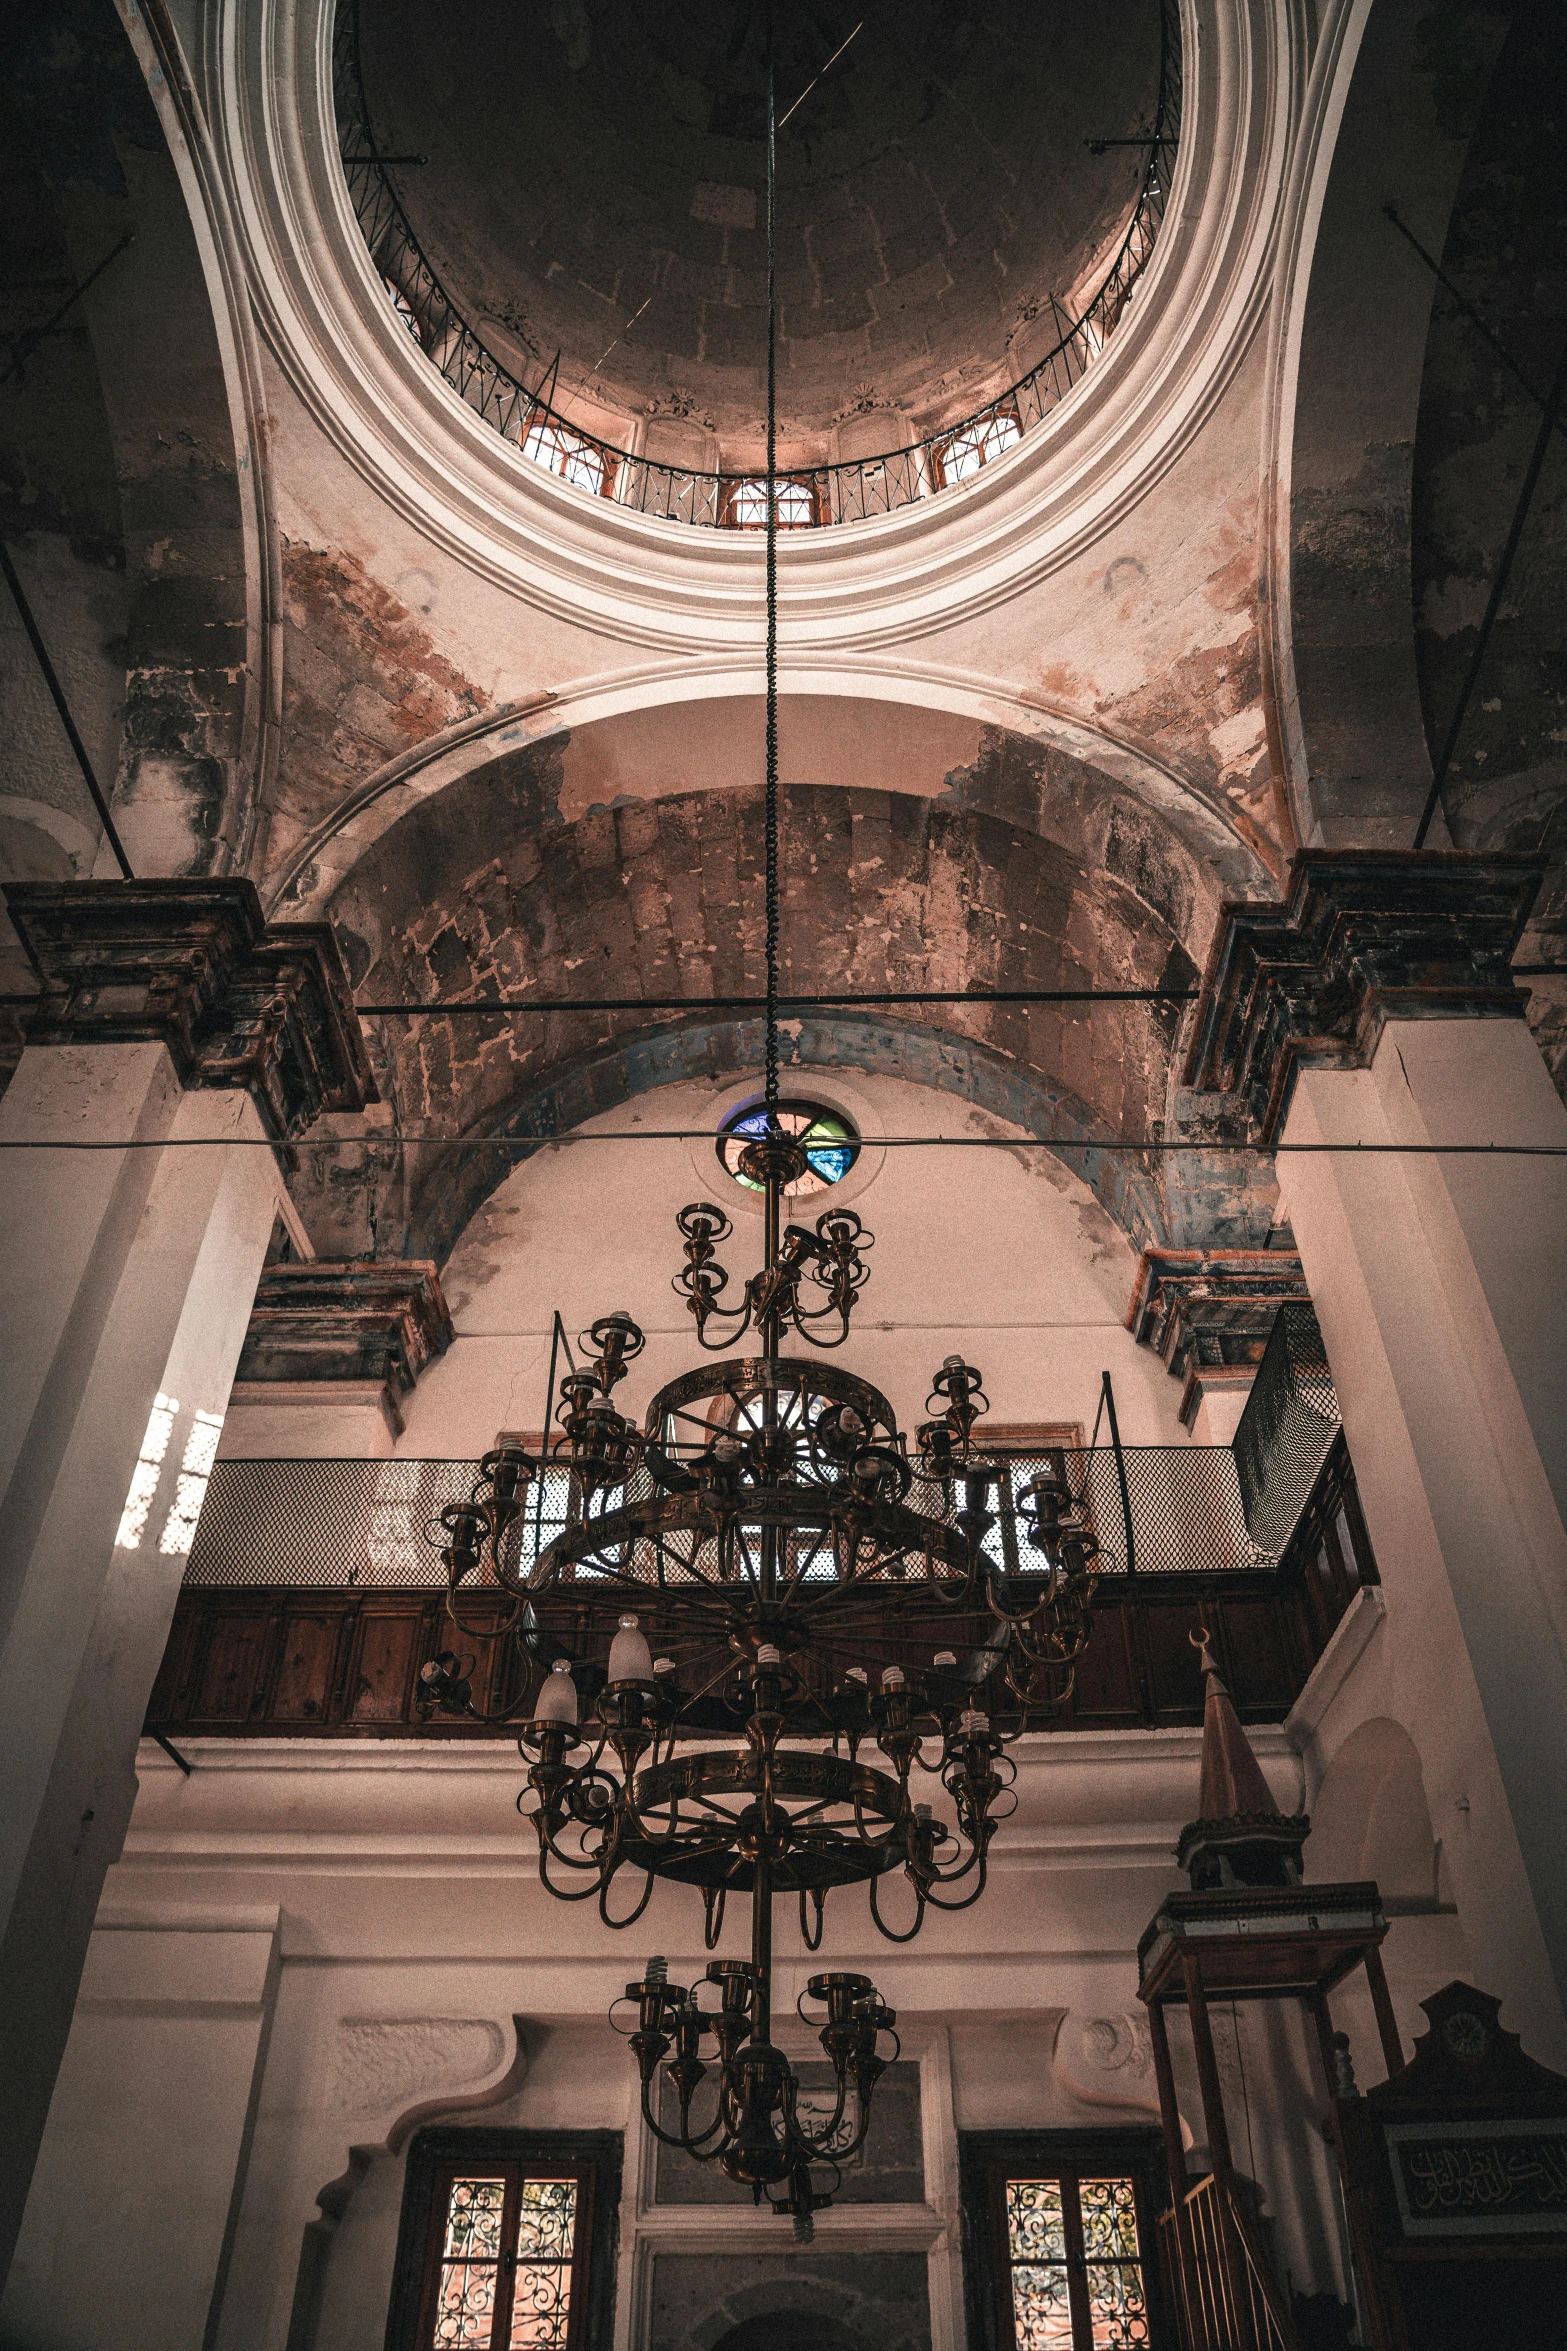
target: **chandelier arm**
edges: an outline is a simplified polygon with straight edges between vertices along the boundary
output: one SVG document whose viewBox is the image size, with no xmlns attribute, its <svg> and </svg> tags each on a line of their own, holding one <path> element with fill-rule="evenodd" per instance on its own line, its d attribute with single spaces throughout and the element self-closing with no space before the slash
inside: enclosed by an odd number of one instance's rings
<svg viewBox="0 0 1567 2351">
<path fill-rule="evenodd" d="M 878 1879 L 872 1878 L 869 1889 L 869 1904 L 873 1920 L 883 1937 L 894 1944 L 907 1944 L 917 1937 L 923 1925 L 926 1906 L 926 1896 L 916 1883 L 916 1911 L 913 1925 L 905 1932 L 898 1931 L 889 1926 L 881 1916 L 878 1899 Z"/>
<path fill-rule="evenodd" d="M 547 1859 L 550 1853 L 563 1867 L 584 1869 L 595 1867 L 590 1864 L 574 1863 L 553 1846 L 548 1844 L 541 1831 L 540 1840 L 541 1846 L 539 1871 L 540 1881 L 553 1898 L 566 1902 L 576 1902 L 592 1899 L 599 1893 L 601 1881 L 596 1868 L 592 1883 L 579 1889 L 570 1890 L 553 1883 L 548 1873 Z"/>
<path fill-rule="evenodd" d="M 973 1890 L 960 1901 L 946 1902 L 941 1900 L 932 1892 L 927 1891 L 926 1898 L 932 1908 L 945 1912 L 956 1913 L 974 1906 L 984 1893 L 988 1880 L 988 1856 L 983 1850 L 978 1855 L 978 1878 Z M 973 1859 L 952 1877 L 939 1879 L 935 1882 L 946 1884 L 959 1882 L 973 1865 Z"/>
<path fill-rule="evenodd" d="M 787 2127 L 789 2137 L 814 2157 L 832 2159 L 828 2151 L 843 2121 L 847 2095 L 847 2060 L 834 2060 L 837 2094 L 834 2112 L 829 2122 L 816 2131 L 807 2130 L 799 2121 L 797 2110 L 798 2084 L 787 2100 Z M 848 2156 L 856 2151 L 857 2142 L 838 2152 Z M 859 2137 L 864 2138 L 863 2123 Z"/>
<path fill-rule="evenodd" d="M 452 1586 L 444 1596 L 444 1612 L 450 1621 L 465 1637 L 486 1640 L 497 1639 L 514 1630 L 519 1620 L 524 1603 L 521 1595 L 513 1585 L 505 1587 L 512 1595 L 511 1611 L 504 1620 L 483 1626 L 466 1624 L 453 1605 L 458 1587 Z"/>
<path fill-rule="evenodd" d="M 672 2134 L 660 2125 L 653 2114 L 650 2094 L 655 2076 L 642 2083 L 642 2111 L 644 2122 L 660 2143 L 688 2154 L 696 2161 L 711 2161 L 723 2151 L 721 2147 L 703 2151 L 707 2142 L 723 2121 L 722 2107 L 712 2125 L 698 2136 Z M 683 2102 L 683 2112 L 688 2110 L 688 2102 Z"/>
<path fill-rule="evenodd" d="M 602 1923 L 618 1932 L 635 1924 L 647 1907 L 656 1881 L 654 1872 L 650 1869 L 645 1872 L 646 1882 L 640 1899 L 634 1908 L 624 1919 L 613 1919 L 608 1915 L 607 1903 L 614 1876 L 622 1863 L 617 1859 L 609 1867 L 599 1887 L 599 1906 Z"/>
<path fill-rule="evenodd" d="M 821 1950 L 825 1927 L 825 1889 L 818 1888 L 808 1890 L 814 1907 L 815 1921 L 814 1938 L 808 1923 L 807 1912 L 808 1889 L 802 1887 L 799 1892 L 800 1934 L 804 1948 L 812 1954 Z"/>
</svg>

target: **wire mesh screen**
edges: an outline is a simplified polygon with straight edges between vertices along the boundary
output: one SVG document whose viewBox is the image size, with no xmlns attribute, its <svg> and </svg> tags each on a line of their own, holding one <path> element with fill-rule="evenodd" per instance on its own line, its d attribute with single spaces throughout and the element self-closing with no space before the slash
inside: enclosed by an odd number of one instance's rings
<svg viewBox="0 0 1567 2351">
<path fill-rule="evenodd" d="M 1234 1456 L 1246 1528 L 1264 1559 L 1274 1561 L 1283 1553 L 1309 1499 L 1341 1424 L 1340 1408 L 1316 1316 L 1309 1302 L 1287 1302 L 1280 1309 L 1234 1438 Z"/>
<path fill-rule="evenodd" d="M 185 1579 L 191 1587 L 436 1588 L 445 1581 L 437 1550 L 425 1537 L 445 1505 L 468 1497 L 479 1471 L 476 1461 L 234 1460 L 214 1464 Z M 1131 1562 L 1115 1451 L 1101 1448 L 1010 1454 L 1008 1483 L 991 1490 L 996 1520 L 985 1546 L 1001 1568 L 1026 1575 L 1039 1565 L 1015 1499 L 1028 1480 L 1051 1464 L 1064 1469 L 1072 1492 L 1083 1501 L 1105 1574 L 1222 1575 L 1269 1566 L 1248 1537 L 1234 1457 L 1228 1448 L 1150 1447 L 1123 1450 L 1133 1538 Z M 565 1473 L 551 1472 L 531 1490 L 527 1513 L 508 1545 L 509 1566 L 524 1573 L 565 1522 L 570 1495 Z M 917 1482 L 910 1500 L 933 1517 L 950 1519 L 963 1504 L 961 1483 L 944 1502 L 941 1487 Z"/>
<path fill-rule="evenodd" d="M 187 1586 L 264 1585 L 312 1588 L 430 1588 L 444 1585 L 444 1569 L 426 1534 L 446 1504 L 467 1499 L 479 1474 L 476 1460 L 218 1460 L 210 1477 L 185 1579 Z M 528 1566 L 564 1523 L 566 1479 L 549 1473 L 532 1491 L 526 1520 L 514 1533 L 512 1550 L 518 1563 Z"/>
</svg>

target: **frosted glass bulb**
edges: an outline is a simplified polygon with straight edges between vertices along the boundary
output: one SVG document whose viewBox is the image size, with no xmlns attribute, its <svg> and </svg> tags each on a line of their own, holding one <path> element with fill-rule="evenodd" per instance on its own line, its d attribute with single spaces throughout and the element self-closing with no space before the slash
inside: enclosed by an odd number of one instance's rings
<svg viewBox="0 0 1567 2351">
<path fill-rule="evenodd" d="M 639 1629 L 639 1620 L 634 1614 L 620 1618 L 620 1628 L 612 1640 L 608 1664 L 608 1675 L 611 1683 L 631 1681 L 650 1682 L 654 1679 L 652 1657 L 648 1642 Z"/>
<path fill-rule="evenodd" d="M 575 1726 L 578 1721 L 578 1696 L 569 1661 L 559 1658 L 545 1678 L 537 1696 L 535 1719 L 554 1721 Z"/>
</svg>

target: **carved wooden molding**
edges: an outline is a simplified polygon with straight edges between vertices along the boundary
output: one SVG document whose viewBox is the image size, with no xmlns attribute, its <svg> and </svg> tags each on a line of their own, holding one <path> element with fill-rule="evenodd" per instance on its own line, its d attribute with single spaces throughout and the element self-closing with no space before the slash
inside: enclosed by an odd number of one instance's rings
<svg viewBox="0 0 1567 2351">
<path fill-rule="evenodd" d="M 1230 1367 L 1256 1367 L 1282 1302 L 1310 1299 L 1299 1256 L 1294 1251 L 1154 1248 L 1142 1252 L 1126 1323 L 1138 1343 L 1157 1351 L 1174 1377 Z"/>
<path fill-rule="evenodd" d="M 1284 904 L 1231 903 L 1221 916 L 1200 1000 L 1183 1083 L 1201 1091 L 1239 1094 L 1246 1100 L 1264 1142 L 1277 1139 L 1300 1067 L 1365 1068 L 1389 1019 L 1522 1016 L 1526 1000 L 1513 981 L 1509 964 L 1538 891 L 1546 860 L 1536 855 L 1307 850 L 1295 859 Z"/>
<path fill-rule="evenodd" d="M 25 1024 L 26 1042 L 44 1045 L 155 1040 L 165 1044 L 185 1085 L 248 1089 L 280 1139 L 300 1134 L 326 1111 L 356 1112 L 378 1098 L 345 967 L 328 923 L 267 924 L 253 883 L 231 878 L 205 881 L 168 880 L 4 885 L 7 910 L 41 983 L 42 997 Z"/>
</svg>

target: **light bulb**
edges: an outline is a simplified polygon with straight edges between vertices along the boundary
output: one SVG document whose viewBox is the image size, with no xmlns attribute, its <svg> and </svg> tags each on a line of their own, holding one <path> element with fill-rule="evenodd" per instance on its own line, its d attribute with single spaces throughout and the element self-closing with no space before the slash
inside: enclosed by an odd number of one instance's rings
<svg viewBox="0 0 1567 2351">
<path fill-rule="evenodd" d="M 620 1627 L 611 1643 L 608 1665 L 608 1675 L 610 1683 L 627 1682 L 652 1682 L 654 1677 L 652 1657 L 648 1642 L 639 1629 L 639 1619 L 634 1615 L 625 1615 L 620 1618 Z"/>
<path fill-rule="evenodd" d="M 956 1654 L 948 1649 L 934 1653 L 933 1664 L 939 1668 L 948 1668 L 955 1667 L 957 1662 Z"/>
<path fill-rule="evenodd" d="M 535 1702 L 535 1719 L 553 1721 L 575 1726 L 579 1720 L 578 1695 L 568 1659 L 558 1659 L 542 1683 Z"/>
</svg>

